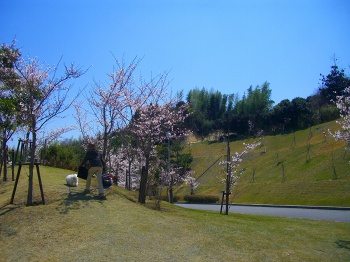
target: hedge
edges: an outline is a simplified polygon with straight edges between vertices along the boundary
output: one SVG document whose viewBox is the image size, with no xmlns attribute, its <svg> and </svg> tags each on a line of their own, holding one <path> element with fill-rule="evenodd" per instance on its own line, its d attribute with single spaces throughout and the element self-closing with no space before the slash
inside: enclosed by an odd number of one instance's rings
<svg viewBox="0 0 350 262">
<path fill-rule="evenodd" d="M 184 200 L 188 202 L 203 203 L 215 203 L 219 201 L 219 197 L 215 195 L 185 195 L 184 198 Z"/>
</svg>

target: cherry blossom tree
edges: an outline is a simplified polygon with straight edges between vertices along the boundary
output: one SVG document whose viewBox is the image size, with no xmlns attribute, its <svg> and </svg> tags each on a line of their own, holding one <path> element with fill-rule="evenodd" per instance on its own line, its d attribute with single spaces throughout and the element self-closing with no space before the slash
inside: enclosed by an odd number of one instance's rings
<svg viewBox="0 0 350 262">
<path fill-rule="evenodd" d="M 219 162 L 219 165 L 225 165 L 227 166 L 226 175 L 225 179 L 223 181 L 226 185 L 226 214 L 228 214 L 228 207 L 229 193 L 230 195 L 232 189 L 236 186 L 239 179 L 242 173 L 242 170 L 238 170 L 243 160 L 243 156 L 247 154 L 250 150 L 252 150 L 260 145 L 261 143 L 262 142 L 258 141 L 251 144 L 245 144 L 244 142 L 244 150 L 241 152 L 237 152 L 231 156 L 228 160 Z M 229 155 L 229 148 L 228 146 L 228 157 Z"/>
<path fill-rule="evenodd" d="M 109 158 L 109 164 L 108 162 L 110 172 L 117 177 L 118 185 L 120 186 L 124 186 L 126 190 L 131 190 L 132 188 L 136 188 L 139 182 L 139 175 L 141 168 L 141 162 L 140 157 L 141 153 L 139 148 L 135 144 L 131 136 L 128 136 L 125 132 L 121 135 L 124 137 L 119 140 L 123 143 L 116 145 L 112 140 L 113 149 Z M 120 134 L 117 138 L 120 139 Z"/>
<path fill-rule="evenodd" d="M 115 59 L 118 68 L 112 73 L 108 75 L 108 81 L 106 85 L 100 83 L 96 81 L 87 99 L 89 103 L 95 121 L 94 122 L 99 124 L 95 128 L 93 136 L 98 135 L 102 137 L 103 145 L 103 155 L 104 159 L 108 155 L 110 149 L 108 143 L 112 133 L 117 129 L 126 125 L 131 118 L 129 114 L 132 114 L 132 108 L 137 98 L 142 92 L 142 90 L 135 90 L 134 79 L 134 72 L 141 60 L 135 57 L 133 61 L 127 66 Z"/>
<path fill-rule="evenodd" d="M 142 184 L 147 185 L 148 174 L 150 167 L 150 158 L 155 155 L 155 146 L 167 139 L 166 134 L 170 132 L 173 137 L 177 137 L 185 135 L 187 131 L 183 128 L 181 126 L 187 116 L 186 111 L 189 105 L 185 104 L 175 107 L 176 103 L 170 102 L 162 104 L 153 104 L 142 106 L 136 113 L 130 124 L 129 129 L 131 133 L 135 135 L 138 145 L 142 151 L 145 163 L 145 173 L 142 179 L 146 180 Z M 140 186 L 139 203 L 145 203 L 146 191 L 146 187 Z"/>
<path fill-rule="evenodd" d="M 184 178 L 184 182 L 188 185 L 190 185 L 190 194 L 192 195 L 194 194 L 194 190 L 201 184 L 196 180 L 197 179 L 193 177 L 194 171 L 189 171 L 190 173 Z"/>
<path fill-rule="evenodd" d="M 64 65 L 62 74 L 58 72 L 58 66 L 53 68 L 48 66 L 46 67 L 36 59 L 24 59 L 20 58 L 15 64 L 14 68 L 19 77 L 20 84 L 14 88 L 14 95 L 19 104 L 21 114 L 22 122 L 26 126 L 27 132 L 31 134 L 31 141 L 32 145 L 30 149 L 29 178 L 27 205 L 33 205 L 33 179 L 34 167 L 36 159 L 37 141 L 37 134 L 46 124 L 70 108 L 70 107 L 79 94 L 79 92 L 70 99 L 68 95 L 73 85 L 65 85 L 71 80 L 79 77 L 84 73 L 72 64 L 68 66 Z M 56 75 L 61 74 L 61 76 Z"/>
<path fill-rule="evenodd" d="M 334 133 L 330 131 L 329 131 L 332 136 L 337 140 L 343 140 L 347 142 L 348 144 L 346 149 L 350 149 L 350 87 L 348 87 L 344 89 L 343 95 L 337 96 L 336 99 L 335 103 L 338 109 L 340 114 L 341 120 L 335 121 L 340 125 L 341 125 L 342 130 L 339 130 Z"/>
<path fill-rule="evenodd" d="M 18 103 L 15 99 L 13 95 L 13 88 L 19 84 L 18 78 L 19 78 L 14 68 L 15 63 L 17 62 L 21 55 L 20 50 L 15 47 L 15 40 L 9 45 L 3 43 L 0 48 L 0 121 L 2 145 L 2 149 L 1 153 L 3 162 L 4 172 L 3 180 L 6 181 L 7 179 L 7 143 L 15 132 L 20 124 L 20 119 L 18 116 L 19 110 Z"/>
<path fill-rule="evenodd" d="M 125 155 L 125 150 L 130 149 L 130 135 L 134 136 L 131 140 L 136 141 L 137 145 L 131 146 L 140 151 L 143 159 L 137 162 L 145 163 L 146 179 L 147 181 L 149 166 L 149 159 L 154 153 L 154 149 L 155 145 L 165 139 L 165 133 L 170 131 L 175 133 L 176 136 L 180 134 L 180 128 L 176 128 L 176 124 L 183 122 L 185 116 L 184 111 L 187 106 L 176 106 L 175 102 L 171 100 L 167 90 L 168 82 L 168 71 L 154 76 L 152 74 L 150 80 L 146 80 L 141 76 L 135 81 L 135 71 L 141 60 L 136 57 L 128 65 L 115 59 L 117 68 L 114 72 L 108 75 L 108 80 L 106 84 L 102 84 L 96 81 L 91 91 L 87 97 L 91 110 L 90 112 L 93 118 L 91 125 L 88 122 L 87 112 L 83 112 L 82 106 L 76 105 L 77 115 L 77 122 L 85 140 L 92 139 L 101 141 L 103 153 L 107 163 L 109 163 L 108 170 L 119 172 L 120 166 L 114 164 L 115 159 L 124 159 L 116 154 L 124 154 L 124 158 L 129 160 L 129 174 L 135 158 L 133 154 L 137 154 L 135 150 L 128 151 L 128 156 Z M 113 151 L 113 139 L 121 134 L 120 138 L 125 140 L 120 150 Z M 142 201 L 144 202 L 145 188 L 142 188 L 140 192 Z M 93 127 L 92 123 L 98 123 Z"/>
<path fill-rule="evenodd" d="M 102 140 L 102 149 L 104 158 L 109 162 L 108 158 L 112 156 L 111 151 L 111 140 L 118 130 L 121 130 L 127 126 L 137 110 L 146 104 L 156 103 L 164 98 L 167 82 L 168 71 L 153 77 L 147 82 L 143 77 L 139 76 L 136 82 L 135 77 L 135 71 L 142 59 L 135 57 L 127 66 L 124 61 L 120 63 L 115 57 L 116 67 L 112 74 L 108 74 L 108 80 L 106 84 L 95 81 L 94 85 L 91 91 L 87 96 L 91 111 L 90 112 L 93 117 L 93 123 L 99 123 L 93 127 L 80 119 L 78 122 L 84 138 L 93 138 Z M 84 116 L 84 113 L 80 111 L 80 115 Z"/>
</svg>

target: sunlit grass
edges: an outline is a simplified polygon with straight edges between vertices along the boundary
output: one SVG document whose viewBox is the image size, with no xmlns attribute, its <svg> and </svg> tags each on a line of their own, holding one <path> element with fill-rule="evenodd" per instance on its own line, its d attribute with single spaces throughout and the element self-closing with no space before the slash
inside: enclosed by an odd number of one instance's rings
<svg viewBox="0 0 350 262">
<path fill-rule="evenodd" d="M 259 147 L 244 157 L 241 168 L 245 170 L 240 179 L 238 185 L 234 190 L 234 202 L 243 203 L 295 204 L 316 205 L 329 205 L 350 206 L 350 151 L 345 151 L 346 142 L 342 141 L 335 141 L 328 133 L 328 129 L 335 130 L 341 128 L 334 122 L 329 122 L 318 126 L 288 134 L 263 137 L 267 150 L 265 154 L 263 147 Z M 217 163 L 203 175 L 204 171 L 218 158 L 224 159 L 227 151 L 225 142 L 210 143 L 206 142 L 199 142 L 190 144 L 190 150 L 194 158 L 192 167 L 195 172 L 195 177 L 202 175 L 198 180 L 201 185 L 195 190 L 195 194 L 218 194 L 225 189 L 225 185 L 220 181 L 225 177 L 225 166 L 221 166 Z M 243 150 L 243 142 L 253 143 L 254 138 L 242 141 L 235 141 L 230 143 L 231 153 Z M 175 192 L 180 196 L 190 193 L 189 187 L 183 186 Z M 285 180 L 282 179 L 283 167 Z M 327 136 L 325 140 L 323 130 Z"/>
<path fill-rule="evenodd" d="M 192 210 L 185 209 L 162 202 L 162 211 L 153 210 L 134 202 L 138 194 L 115 187 L 106 190 L 107 200 L 101 200 L 96 197 L 97 191 L 89 195 L 82 194 L 84 183 L 81 179 L 78 188 L 72 188 L 71 193 L 65 183 L 65 176 L 72 171 L 41 167 L 42 179 L 47 204 L 41 206 L 38 185 L 35 181 L 35 201 L 38 205 L 30 207 L 24 206 L 27 187 L 27 175 L 21 175 L 14 205 L 8 205 L 14 182 L 1 182 L 0 187 L 0 242 L 1 261 L 224 261 L 350 261 L 350 223 L 342 223 L 235 214 L 221 215 L 217 212 Z M 153 201 L 148 200 L 147 205 L 152 206 Z M 92 186 L 96 187 L 95 180 Z"/>
</svg>

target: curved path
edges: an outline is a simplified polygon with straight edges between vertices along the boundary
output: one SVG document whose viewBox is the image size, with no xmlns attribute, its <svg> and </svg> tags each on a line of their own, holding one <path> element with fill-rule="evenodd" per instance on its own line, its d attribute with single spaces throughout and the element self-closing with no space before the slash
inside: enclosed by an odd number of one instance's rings
<svg viewBox="0 0 350 262">
<path fill-rule="evenodd" d="M 276 216 L 294 218 L 299 218 L 315 220 L 321 220 L 343 222 L 350 222 L 350 208 L 346 207 L 325 207 L 303 206 L 287 206 L 265 205 L 248 205 L 234 204 L 229 206 L 229 212 L 232 213 L 250 214 L 272 216 Z M 177 205 L 186 208 L 215 211 L 220 212 L 221 204 L 198 204 L 178 203 L 174 203 Z M 225 212 L 225 207 L 224 205 L 223 212 Z"/>
</svg>

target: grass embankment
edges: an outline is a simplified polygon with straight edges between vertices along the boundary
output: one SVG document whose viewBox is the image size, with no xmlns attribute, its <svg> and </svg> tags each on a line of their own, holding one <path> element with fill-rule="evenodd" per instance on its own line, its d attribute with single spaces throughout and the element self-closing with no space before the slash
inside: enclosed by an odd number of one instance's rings
<svg viewBox="0 0 350 262">
<path fill-rule="evenodd" d="M 0 182 L 0 247 L 1 261 L 350 261 L 350 223 L 342 223 L 234 214 L 224 215 L 215 212 L 187 210 L 162 202 L 163 211 L 156 211 L 131 201 L 136 198 L 135 194 L 116 187 L 106 190 L 107 200 L 98 200 L 96 189 L 89 195 L 82 194 L 85 182 L 81 181 L 78 188 L 73 188 L 71 194 L 65 184 L 65 177 L 70 171 L 45 167 L 41 167 L 41 171 L 46 204 L 26 207 L 25 203 L 28 180 L 25 168 L 22 172 L 13 205 L 9 204 L 14 182 Z M 39 204 L 41 198 L 37 181 L 35 180 L 34 201 Z M 152 205 L 152 200 L 146 203 Z M 97 187 L 94 180 L 92 185 Z"/>
<path fill-rule="evenodd" d="M 240 168 L 245 170 L 241 176 L 237 186 L 233 191 L 233 202 L 240 203 L 300 205 L 333 206 L 350 206 L 350 151 L 345 150 L 346 145 L 345 141 L 335 141 L 328 133 L 328 129 L 335 130 L 341 128 L 334 121 L 286 135 L 265 136 L 263 140 L 266 147 L 266 154 L 263 146 L 249 152 L 244 158 Z M 194 158 L 192 169 L 196 171 L 195 177 L 199 177 L 199 187 L 195 190 L 195 194 L 216 194 L 220 197 L 220 192 L 225 189 L 225 185 L 221 182 L 225 177 L 226 166 L 220 166 L 218 163 L 226 158 L 227 149 L 225 142 L 200 142 L 190 144 L 186 150 L 190 150 Z M 243 151 L 243 142 L 252 143 L 254 139 L 235 141 L 230 143 L 231 153 Z M 189 194 L 190 190 L 187 185 L 174 192 L 180 196 Z M 221 159 L 215 164 L 203 175 L 201 174 L 219 158 Z M 283 173 L 285 181 L 281 180 Z M 327 132 L 325 137 L 323 131 Z"/>
</svg>

